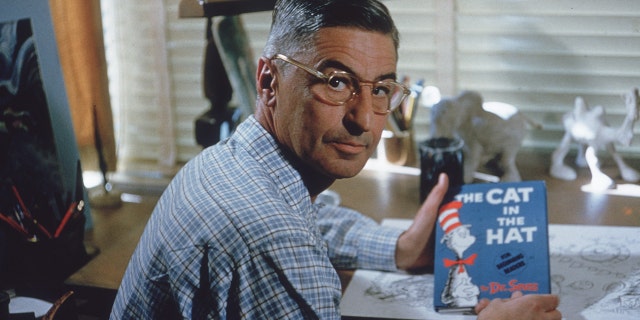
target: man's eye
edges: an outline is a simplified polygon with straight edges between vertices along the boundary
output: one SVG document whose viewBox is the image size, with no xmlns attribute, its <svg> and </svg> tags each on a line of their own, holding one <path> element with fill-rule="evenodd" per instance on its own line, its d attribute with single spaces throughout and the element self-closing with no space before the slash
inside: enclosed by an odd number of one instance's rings
<svg viewBox="0 0 640 320">
<path fill-rule="evenodd" d="M 334 90 L 339 91 L 343 91 L 348 90 L 352 87 L 352 83 L 351 78 L 343 76 L 335 75 L 330 78 L 328 82 L 328 86 Z"/>
<path fill-rule="evenodd" d="M 377 97 L 388 97 L 390 94 L 392 90 L 391 90 L 390 86 L 386 85 L 377 85 L 373 88 L 372 93 L 373 95 Z"/>
</svg>

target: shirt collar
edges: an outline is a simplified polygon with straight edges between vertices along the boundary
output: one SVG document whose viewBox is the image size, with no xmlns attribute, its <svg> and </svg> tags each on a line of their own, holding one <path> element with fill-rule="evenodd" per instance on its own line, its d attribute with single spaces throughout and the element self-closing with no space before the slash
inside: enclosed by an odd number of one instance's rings
<svg viewBox="0 0 640 320">
<path fill-rule="evenodd" d="M 299 173 L 294 167 L 291 162 L 287 157 L 283 148 L 275 139 L 253 116 L 249 116 L 246 120 L 239 125 L 234 136 L 240 145 L 248 151 L 249 155 L 264 166 L 268 173 L 274 180 L 290 205 L 296 207 L 304 212 L 309 212 L 311 204 L 309 193 L 303 182 Z"/>
</svg>

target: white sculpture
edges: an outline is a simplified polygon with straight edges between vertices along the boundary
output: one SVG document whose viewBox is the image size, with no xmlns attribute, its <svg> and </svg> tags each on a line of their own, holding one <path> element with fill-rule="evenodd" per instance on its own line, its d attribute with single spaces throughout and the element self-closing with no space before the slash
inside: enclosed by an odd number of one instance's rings
<svg viewBox="0 0 640 320">
<path fill-rule="evenodd" d="M 464 161 L 464 183 L 473 183 L 475 171 L 481 166 L 489 163 L 497 166 L 501 181 L 520 181 L 521 177 L 516 166 L 516 157 L 529 126 L 540 126 L 518 111 L 513 105 L 496 102 L 483 102 L 483 97 L 476 91 L 464 91 L 455 97 L 443 99 L 432 106 L 430 131 L 431 137 L 458 137 L 462 139 L 465 145 L 463 151 Z"/>
<path fill-rule="evenodd" d="M 572 141 L 578 142 L 579 147 L 576 164 L 582 167 L 588 166 L 592 175 L 591 188 L 603 190 L 615 186 L 614 181 L 600 170 L 597 155 L 597 150 L 606 149 L 616 163 L 618 167 L 623 180 L 631 182 L 636 182 L 640 180 L 640 173 L 627 165 L 615 148 L 616 143 L 627 146 L 631 143 L 633 136 L 633 126 L 638 117 L 640 110 L 640 101 L 637 88 L 633 88 L 630 92 L 625 95 L 625 101 L 627 114 L 620 128 L 611 128 L 606 121 L 604 108 L 600 106 L 589 108 L 582 97 L 576 97 L 574 110 L 565 114 L 563 118 L 563 123 L 565 130 L 565 134 L 560 144 L 552 154 L 550 171 L 550 175 L 556 178 L 566 180 L 573 180 L 577 178 L 576 170 L 564 164 L 564 159 L 568 152 Z"/>
</svg>

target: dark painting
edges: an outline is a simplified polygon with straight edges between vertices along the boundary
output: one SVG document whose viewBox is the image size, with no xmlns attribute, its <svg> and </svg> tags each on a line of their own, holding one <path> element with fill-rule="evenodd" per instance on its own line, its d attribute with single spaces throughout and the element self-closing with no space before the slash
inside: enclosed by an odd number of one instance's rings
<svg viewBox="0 0 640 320">
<path fill-rule="evenodd" d="M 55 36 L 47 2 L 26 0 L 17 2 L 0 0 L 0 68 L 0 289 L 13 288 L 40 288 L 61 282 L 87 260 L 83 242 L 88 213 L 84 198 L 85 194 L 78 151 L 55 40 Z"/>
</svg>

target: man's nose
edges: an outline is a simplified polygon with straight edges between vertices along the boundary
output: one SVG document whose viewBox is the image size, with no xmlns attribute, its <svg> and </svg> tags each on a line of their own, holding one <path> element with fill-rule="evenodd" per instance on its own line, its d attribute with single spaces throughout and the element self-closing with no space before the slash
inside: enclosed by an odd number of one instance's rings
<svg viewBox="0 0 640 320">
<path fill-rule="evenodd" d="M 365 84 L 360 87 L 359 92 L 353 96 L 353 97 L 348 103 L 349 110 L 348 113 L 350 120 L 360 129 L 365 132 L 370 130 L 374 114 L 373 101 L 370 85 Z"/>
</svg>

